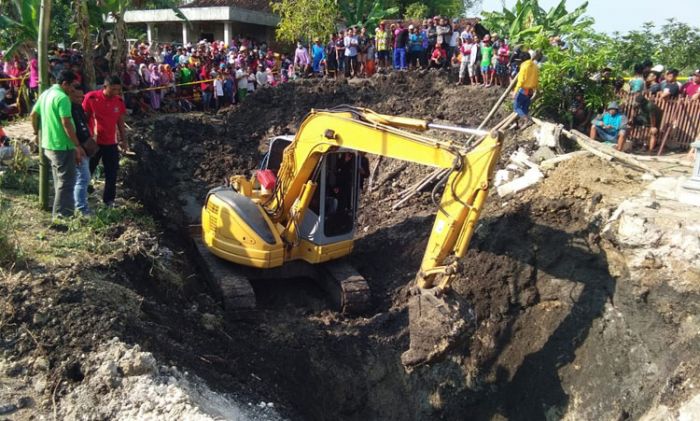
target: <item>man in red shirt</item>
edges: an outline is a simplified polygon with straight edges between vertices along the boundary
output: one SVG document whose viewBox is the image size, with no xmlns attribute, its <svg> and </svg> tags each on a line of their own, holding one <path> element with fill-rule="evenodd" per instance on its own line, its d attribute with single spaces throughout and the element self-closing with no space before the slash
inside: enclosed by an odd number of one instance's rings
<svg viewBox="0 0 700 421">
<path fill-rule="evenodd" d="M 104 82 L 104 89 L 92 91 L 85 95 L 82 105 L 87 117 L 89 128 L 100 150 L 90 159 L 90 171 L 92 175 L 102 159 L 105 175 L 105 186 L 103 196 L 103 201 L 106 206 L 113 207 L 116 194 L 116 184 L 119 167 L 119 147 L 124 151 L 128 151 L 128 145 L 125 134 L 123 117 L 126 112 L 125 105 L 121 95 L 121 80 L 116 76 L 108 76 Z M 121 140 L 117 143 L 117 129 Z"/>
<path fill-rule="evenodd" d="M 692 100 L 696 100 L 700 99 L 700 69 L 696 69 L 693 76 L 683 87 L 683 94 Z"/>
</svg>

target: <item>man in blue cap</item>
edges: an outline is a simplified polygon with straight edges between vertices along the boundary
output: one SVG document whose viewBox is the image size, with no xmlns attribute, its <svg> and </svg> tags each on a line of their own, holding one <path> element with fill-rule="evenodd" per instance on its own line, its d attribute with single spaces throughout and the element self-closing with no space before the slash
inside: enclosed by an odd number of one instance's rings
<svg viewBox="0 0 700 421">
<path fill-rule="evenodd" d="M 627 124 L 627 118 L 620 111 L 617 103 L 614 101 L 608 104 L 605 113 L 596 117 L 592 122 L 590 133 L 591 139 L 599 139 L 606 143 L 616 143 L 615 149 L 622 151 L 625 140 L 625 131 Z"/>
</svg>

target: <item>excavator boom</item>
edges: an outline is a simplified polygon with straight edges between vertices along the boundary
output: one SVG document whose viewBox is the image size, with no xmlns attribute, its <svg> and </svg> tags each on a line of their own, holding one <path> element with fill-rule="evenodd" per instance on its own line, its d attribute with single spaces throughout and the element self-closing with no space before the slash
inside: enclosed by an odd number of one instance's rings
<svg viewBox="0 0 700 421">
<path fill-rule="evenodd" d="M 232 178 L 233 190 L 210 193 L 203 209 L 203 243 L 217 256 L 242 265 L 260 268 L 274 268 L 295 260 L 318 264 L 343 257 L 352 251 L 354 227 L 354 206 L 358 203 L 359 183 L 349 182 L 341 186 L 336 179 L 348 179 L 347 170 L 352 159 L 341 154 L 360 152 L 402 160 L 445 170 L 445 176 L 439 181 L 444 187 L 421 266 L 416 276 L 415 292 L 409 304 L 411 348 L 401 359 L 407 367 L 433 360 L 446 348 L 445 339 L 462 334 L 467 323 L 464 319 L 464 306 L 445 303 L 451 282 L 458 271 L 457 262 L 465 254 L 488 193 L 489 184 L 501 150 L 501 134 L 454 126 L 437 124 L 424 120 L 383 115 L 366 109 L 344 106 L 331 110 L 312 110 L 302 123 L 294 139 L 284 150 L 273 189 L 262 188 L 255 178 L 249 180 L 239 176 Z M 481 139 L 468 147 L 461 143 L 430 138 L 423 133 L 431 129 L 475 134 Z M 338 193 L 348 186 L 355 188 L 346 197 Z"/>
</svg>

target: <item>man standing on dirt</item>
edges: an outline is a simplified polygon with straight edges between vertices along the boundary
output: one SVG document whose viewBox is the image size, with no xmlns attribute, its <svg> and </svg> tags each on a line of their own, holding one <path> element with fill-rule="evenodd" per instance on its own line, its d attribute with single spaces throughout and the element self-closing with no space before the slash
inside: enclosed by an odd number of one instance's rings
<svg viewBox="0 0 700 421">
<path fill-rule="evenodd" d="M 33 108 L 31 116 L 34 133 L 41 136 L 41 143 L 44 153 L 51 163 L 54 183 L 54 199 L 52 217 L 54 223 L 59 216 L 66 217 L 71 217 L 74 212 L 75 204 L 73 194 L 76 177 L 76 164 L 80 164 L 85 157 L 75 132 L 71 111 L 71 104 L 69 96 L 77 83 L 75 74 L 70 71 L 62 71 L 57 78 L 57 83 L 41 94 Z"/>
<path fill-rule="evenodd" d="M 90 160 L 90 171 L 92 175 L 101 160 L 104 166 L 105 182 L 103 197 L 103 203 L 108 207 L 113 207 L 116 196 L 116 186 L 120 155 L 119 148 L 125 152 L 129 150 L 125 132 L 124 116 L 126 109 L 121 94 L 121 80 L 116 76 L 110 76 L 104 79 L 104 86 L 102 90 L 92 91 L 86 94 L 82 105 L 87 117 L 88 124 L 99 148 L 97 152 Z M 121 140 L 117 143 L 117 129 Z"/>
<path fill-rule="evenodd" d="M 358 62 L 357 58 L 358 54 L 358 48 L 359 42 L 357 37 L 355 28 L 351 28 L 346 30 L 346 34 L 344 39 L 345 51 L 345 76 L 346 78 L 358 76 Z"/>
<path fill-rule="evenodd" d="M 388 66 L 389 50 L 389 34 L 386 29 L 384 22 L 381 22 L 375 32 L 376 46 L 378 66 L 378 70 L 381 71 Z"/>
<path fill-rule="evenodd" d="M 523 61 L 521 65 L 517 76 L 517 80 L 514 92 L 514 110 L 519 117 L 513 125 L 517 128 L 519 119 L 531 120 L 529 113 L 529 107 L 534 96 L 539 83 L 539 69 L 528 53 L 523 52 L 522 57 Z"/>
</svg>

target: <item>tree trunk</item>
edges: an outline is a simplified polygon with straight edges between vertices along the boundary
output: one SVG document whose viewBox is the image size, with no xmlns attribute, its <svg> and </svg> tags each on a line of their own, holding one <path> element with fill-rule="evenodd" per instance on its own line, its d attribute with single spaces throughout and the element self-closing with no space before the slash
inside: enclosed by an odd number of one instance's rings
<svg viewBox="0 0 700 421">
<path fill-rule="evenodd" d="M 120 11 L 116 13 L 111 13 L 115 20 L 114 33 L 114 42 L 116 45 L 116 49 L 112 50 L 112 53 L 110 61 L 110 71 L 113 73 L 117 73 L 121 64 L 125 62 L 127 45 L 126 36 L 127 29 L 126 24 L 123 18 L 123 12 Z"/>
<path fill-rule="evenodd" d="M 38 59 L 40 83 L 40 91 L 42 92 L 49 87 L 48 43 L 48 38 L 52 0 L 41 0 L 39 29 L 38 50 Z M 39 198 L 40 206 L 45 210 L 49 209 L 48 179 L 49 175 L 49 164 L 41 146 L 41 141 L 39 138 L 39 155 L 40 159 L 39 166 Z"/>
<path fill-rule="evenodd" d="M 96 89 L 95 83 L 94 48 L 90 32 L 90 25 L 87 1 L 75 2 L 75 11 L 76 13 L 75 18 L 77 26 L 77 36 L 83 47 L 83 67 L 84 83 L 88 91 Z"/>
</svg>

